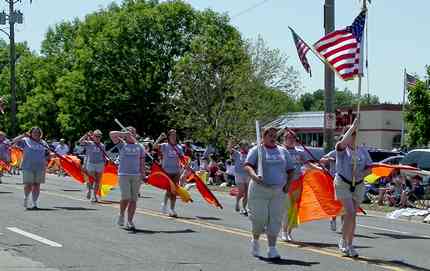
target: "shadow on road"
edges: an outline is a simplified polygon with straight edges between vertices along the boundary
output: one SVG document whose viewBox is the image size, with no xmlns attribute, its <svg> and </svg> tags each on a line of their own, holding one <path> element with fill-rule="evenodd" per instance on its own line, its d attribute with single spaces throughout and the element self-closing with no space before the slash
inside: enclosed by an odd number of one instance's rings
<svg viewBox="0 0 430 271">
<path fill-rule="evenodd" d="M 117 204 L 121 203 L 119 201 L 105 200 L 100 200 L 96 203 L 99 204 L 104 205 L 102 204 L 108 205 L 113 204 Z"/>
<path fill-rule="evenodd" d="M 298 245 L 300 247 L 307 247 L 324 248 L 337 248 L 338 246 L 338 244 L 327 243 L 313 242 L 300 242 L 296 241 L 291 243 Z M 364 246 L 354 246 L 357 248 L 370 248 L 372 247 Z"/>
<path fill-rule="evenodd" d="M 13 192 L 1 191 L 0 190 L 0 194 L 13 194 Z"/>
<path fill-rule="evenodd" d="M 58 209 L 48 208 L 36 208 L 32 207 L 34 208 L 28 208 L 25 210 L 30 211 L 58 211 Z"/>
<path fill-rule="evenodd" d="M 62 191 L 67 192 L 82 192 L 82 189 L 62 189 Z"/>
<path fill-rule="evenodd" d="M 145 234 L 171 234 L 190 233 L 195 233 L 195 231 L 190 229 L 180 230 L 173 230 L 171 231 L 167 230 L 163 231 L 159 231 L 140 229 L 137 228 L 133 230 L 127 229 L 125 229 L 125 230 L 132 234 L 136 234 L 140 233 Z"/>
<path fill-rule="evenodd" d="M 215 217 L 208 217 L 200 216 L 196 216 L 197 219 L 204 220 L 213 221 L 217 221 L 222 220 L 222 219 Z"/>
<path fill-rule="evenodd" d="M 430 271 L 430 269 L 418 266 L 400 261 L 396 260 L 383 260 L 379 259 L 363 258 L 360 257 L 356 259 L 359 260 L 364 261 L 370 264 L 385 265 L 393 267 L 403 268 L 407 268 L 412 270 L 425 271 Z"/>
<path fill-rule="evenodd" d="M 401 240 L 404 239 L 415 239 L 430 240 L 430 238 L 422 236 L 407 235 L 403 234 L 399 234 L 383 233 L 374 233 L 375 235 L 379 235 Z"/>
<path fill-rule="evenodd" d="M 290 265 L 303 266 L 310 267 L 314 265 L 320 264 L 320 262 L 309 262 L 297 260 L 289 259 L 278 259 L 274 260 L 267 258 L 263 257 L 259 257 L 260 260 L 273 264 L 278 265 Z"/>
<path fill-rule="evenodd" d="M 96 211 L 97 209 L 81 207 L 60 207 L 56 206 L 53 208 L 58 209 L 70 211 Z"/>
</svg>

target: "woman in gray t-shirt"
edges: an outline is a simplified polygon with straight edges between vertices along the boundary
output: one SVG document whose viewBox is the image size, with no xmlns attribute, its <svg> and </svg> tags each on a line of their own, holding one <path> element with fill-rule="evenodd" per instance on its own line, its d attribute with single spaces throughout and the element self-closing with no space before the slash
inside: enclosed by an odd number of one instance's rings
<svg viewBox="0 0 430 271">
<path fill-rule="evenodd" d="M 28 198 L 31 191 L 32 194 L 33 208 L 38 209 L 37 201 L 40 193 L 40 184 L 45 182 L 45 173 L 47 161 L 49 154 L 47 143 L 42 138 L 43 134 L 41 129 L 38 127 L 32 127 L 29 133 L 23 134 L 13 139 L 12 144 L 16 144 L 23 149 L 23 159 L 22 164 L 24 191 L 24 207 L 28 209 Z"/>
<path fill-rule="evenodd" d="M 180 158 L 184 155 L 181 146 L 177 143 L 176 130 L 172 129 L 168 131 L 167 135 L 163 133 L 160 135 L 155 144 L 155 148 L 158 150 L 161 155 L 161 161 L 162 167 L 174 183 L 179 184 L 181 173 L 182 168 L 180 162 Z M 176 217 L 178 216 L 175 210 L 176 200 L 176 195 L 166 191 L 162 205 L 162 211 L 165 215 L 167 212 L 167 204 L 170 199 L 170 210 L 168 214 L 171 217 Z M 166 143 L 159 143 L 166 139 L 168 139 Z"/>
<path fill-rule="evenodd" d="M 261 147 L 262 172 L 258 172 L 258 147 L 256 146 L 249 151 L 245 163 L 245 168 L 251 179 L 248 192 L 249 217 L 251 221 L 252 229 L 252 255 L 255 257 L 260 257 L 259 237 L 262 233 L 266 231 L 269 247 L 268 258 L 273 260 L 281 258 L 276 248 L 277 237 L 280 231 L 284 209 L 285 196 L 287 189 L 287 182 L 291 179 L 294 168 L 294 166 L 289 154 L 286 149 L 280 146 L 276 145 L 277 129 L 270 127 L 263 130 L 263 143 Z"/>
<path fill-rule="evenodd" d="M 87 183 L 88 190 L 87 195 L 87 199 L 90 199 L 92 196 L 92 202 L 97 202 L 98 200 L 97 192 L 99 191 L 100 183 L 104 170 L 105 163 L 105 159 L 104 155 L 105 147 L 103 143 L 101 143 L 102 133 L 99 129 L 94 131 L 91 131 L 82 136 L 79 141 L 80 145 L 84 147 L 86 152 L 86 164 L 85 166 L 88 174 L 94 178 L 94 184 Z"/>
<path fill-rule="evenodd" d="M 356 211 L 359 207 L 364 195 L 364 187 L 363 178 L 369 174 L 372 163 L 370 156 L 367 150 L 361 147 L 354 149 L 356 138 L 356 133 L 358 129 L 358 120 L 357 118 L 344 134 L 343 138 L 336 143 L 336 165 L 335 188 L 336 198 L 342 202 L 345 212 L 342 230 L 342 238 L 339 242 L 339 248 L 341 252 L 347 256 L 354 257 L 358 257 L 358 253 L 353 246 L 353 242 L 356 225 Z M 354 167 L 354 162 L 356 166 Z"/>
</svg>

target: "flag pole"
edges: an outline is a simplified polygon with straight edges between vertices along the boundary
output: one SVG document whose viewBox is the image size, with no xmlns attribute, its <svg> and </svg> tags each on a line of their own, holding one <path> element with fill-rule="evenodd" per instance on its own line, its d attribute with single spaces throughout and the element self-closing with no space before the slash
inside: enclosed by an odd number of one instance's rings
<svg viewBox="0 0 430 271">
<path fill-rule="evenodd" d="M 404 145 L 405 137 L 404 139 L 405 121 L 405 98 L 407 86 L 407 81 L 406 76 L 407 72 L 405 67 L 404 72 L 403 90 L 402 108 L 402 118 L 401 135 L 401 147 L 400 145 L 401 149 Z"/>
<path fill-rule="evenodd" d="M 360 61 L 359 65 L 358 82 L 358 93 L 357 112 L 356 119 L 357 117 L 358 121 L 356 133 L 356 138 L 353 145 L 354 145 L 354 149 L 352 157 L 353 162 L 352 179 L 352 187 L 355 188 L 357 180 L 356 181 L 357 161 L 357 151 L 359 135 L 360 119 L 361 96 L 362 85 L 363 69 L 363 60 L 364 50 L 363 45 L 365 44 L 367 50 L 368 42 L 366 38 L 366 42 L 364 42 L 365 38 L 365 37 L 362 38 L 360 49 Z M 367 0 L 361 0 L 363 1 L 363 5 L 362 9 L 363 11 L 367 11 Z"/>
</svg>

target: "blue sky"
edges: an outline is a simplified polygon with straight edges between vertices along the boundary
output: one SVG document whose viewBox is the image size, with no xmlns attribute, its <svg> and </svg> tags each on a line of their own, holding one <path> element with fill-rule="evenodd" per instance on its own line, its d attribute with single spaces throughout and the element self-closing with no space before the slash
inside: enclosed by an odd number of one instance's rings
<svg viewBox="0 0 430 271">
<path fill-rule="evenodd" d="M 397 103 L 401 101 L 403 88 L 403 69 L 406 68 L 412 74 L 424 75 L 425 65 L 430 64 L 430 23 L 428 15 L 430 10 L 430 1 L 424 0 L 395 1 L 391 0 L 373 0 L 369 13 L 369 47 L 370 93 L 379 96 L 384 101 Z M 323 76 L 324 72 L 323 66 L 316 57 L 309 55 L 309 60 L 312 67 L 313 77 L 309 78 L 304 71 L 298 59 L 292 39 L 287 26 L 292 26 L 308 43 L 312 43 L 323 36 L 323 6 L 324 0 L 268 0 L 263 4 L 254 9 L 235 17 L 234 15 L 238 14 L 250 7 L 262 2 L 262 0 L 186 0 L 197 9 L 211 8 L 217 11 L 233 15 L 232 24 L 236 26 L 245 38 L 255 39 L 259 34 L 265 39 L 270 47 L 278 48 L 289 57 L 289 64 L 293 66 L 300 72 L 303 85 L 303 91 L 313 91 L 324 86 Z M 16 6 L 24 12 L 24 24 L 18 26 L 17 41 L 27 41 L 31 49 L 38 51 L 42 40 L 48 27 L 65 20 L 70 20 L 76 17 L 83 18 L 86 14 L 108 5 L 113 0 L 33 0 L 32 6 L 26 0 Z M 358 14 L 361 5 L 359 0 L 336 0 L 336 28 L 340 28 L 352 23 L 353 18 Z M 336 86 L 342 89 L 346 87 L 357 92 L 357 81 L 345 83 L 336 78 Z M 365 80 L 363 93 L 367 93 L 367 80 Z M 6 9 L 6 3 L 0 6 Z M 121 0 L 114 1 L 120 4 Z"/>
</svg>

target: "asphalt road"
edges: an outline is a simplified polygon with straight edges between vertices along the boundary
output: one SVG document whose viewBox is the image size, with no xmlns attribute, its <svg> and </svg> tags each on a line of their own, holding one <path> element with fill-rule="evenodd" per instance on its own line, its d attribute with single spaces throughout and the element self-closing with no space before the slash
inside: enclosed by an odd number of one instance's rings
<svg viewBox="0 0 430 271">
<path fill-rule="evenodd" d="M 293 233 L 296 243 L 280 243 L 278 249 L 284 260 L 276 263 L 250 257 L 249 228 L 249 219 L 234 212 L 234 199 L 227 194 L 215 193 L 225 208 L 220 210 L 206 204 L 197 193 L 192 192 L 194 203 L 185 205 L 180 203 L 177 210 L 181 218 L 175 219 L 169 218 L 161 214 L 160 207 L 162 192 L 148 186 L 141 187 L 143 198 L 139 199 L 135 223 L 138 230 L 133 233 L 119 228 L 114 224 L 118 211 L 119 191 L 113 191 L 103 203 L 93 204 L 85 200 L 85 188 L 69 179 L 48 175 L 47 183 L 43 185 L 38 211 L 24 210 L 21 177 L 4 177 L 0 189 L 0 271 L 24 270 L 28 271 L 43 270 L 98 270 L 102 271 L 131 270 L 247 270 L 411 270 L 430 270 L 430 225 L 420 223 L 385 219 L 377 216 L 363 216 L 359 218 L 358 236 L 356 243 L 360 253 L 360 258 L 356 260 L 341 256 L 336 248 L 340 233 L 331 232 L 327 220 L 302 225 Z M 266 252 L 266 242 L 262 241 L 262 253 Z"/>
</svg>

